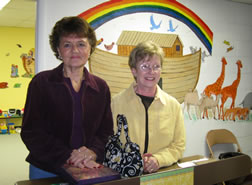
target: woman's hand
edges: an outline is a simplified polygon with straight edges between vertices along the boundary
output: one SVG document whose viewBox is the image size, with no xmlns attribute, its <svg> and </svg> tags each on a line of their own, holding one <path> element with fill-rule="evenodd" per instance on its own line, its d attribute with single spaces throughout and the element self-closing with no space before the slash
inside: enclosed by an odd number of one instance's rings
<svg viewBox="0 0 252 185">
<path fill-rule="evenodd" d="M 92 160 L 89 161 L 84 163 L 84 166 L 88 168 L 97 168 L 101 167 L 101 165 Z"/>
<path fill-rule="evenodd" d="M 96 154 L 91 150 L 84 146 L 83 146 L 78 149 L 74 149 L 70 157 L 67 161 L 67 163 L 73 166 L 75 166 L 81 168 L 87 167 L 90 168 L 95 168 L 100 166 L 99 164 L 95 162 L 96 158 Z"/>
<path fill-rule="evenodd" d="M 143 155 L 144 167 L 144 172 L 149 173 L 156 172 L 159 168 L 159 164 L 157 159 L 151 154 L 146 153 L 146 154 Z"/>
</svg>

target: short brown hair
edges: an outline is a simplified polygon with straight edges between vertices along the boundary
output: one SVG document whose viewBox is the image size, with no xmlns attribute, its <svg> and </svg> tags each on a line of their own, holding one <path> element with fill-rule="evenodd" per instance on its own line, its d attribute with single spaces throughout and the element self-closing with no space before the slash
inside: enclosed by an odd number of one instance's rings
<svg viewBox="0 0 252 185">
<path fill-rule="evenodd" d="M 69 17 L 65 17 L 58 21 L 53 28 L 50 37 L 49 35 L 49 40 L 51 48 L 53 51 L 55 56 L 59 59 L 59 56 L 58 49 L 61 37 L 66 36 L 73 34 L 76 34 L 77 36 L 87 38 L 89 43 L 91 47 L 91 54 L 93 53 L 96 47 L 96 41 L 97 41 L 95 32 L 92 27 L 88 24 L 86 20 L 82 19 L 81 17 L 75 16 L 71 16 Z"/>
</svg>

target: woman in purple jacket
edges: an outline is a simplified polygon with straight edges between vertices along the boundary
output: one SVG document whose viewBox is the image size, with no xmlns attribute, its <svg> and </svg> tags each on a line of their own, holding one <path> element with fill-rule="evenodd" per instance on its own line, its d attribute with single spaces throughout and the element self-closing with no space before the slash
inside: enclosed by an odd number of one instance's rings
<svg viewBox="0 0 252 185">
<path fill-rule="evenodd" d="M 50 177 L 59 174 L 64 164 L 69 164 L 81 168 L 87 167 L 92 168 L 98 167 L 103 160 L 104 156 L 104 147 L 107 141 L 109 135 L 113 135 L 113 123 L 110 105 L 110 91 L 105 81 L 100 78 L 89 73 L 85 66 L 90 56 L 93 52 L 96 46 L 96 36 L 94 31 L 86 21 L 79 17 L 65 17 L 57 22 L 52 30 L 50 37 L 50 45 L 57 59 L 63 61 L 60 65 L 54 69 L 38 73 L 32 80 L 29 85 L 25 107 L 21 135 L 22 139 L 29 151 L 29 155 L 26 159 L 30 164 L 30 179 Z"/>
</svg>

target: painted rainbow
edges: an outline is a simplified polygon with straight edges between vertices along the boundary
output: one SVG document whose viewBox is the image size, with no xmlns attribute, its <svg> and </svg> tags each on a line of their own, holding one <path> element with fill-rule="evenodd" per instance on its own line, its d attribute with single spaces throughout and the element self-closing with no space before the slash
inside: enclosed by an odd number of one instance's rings
<svg viewBox="0 0 252 185">
<path fill-rule="evenodd" d="M 78 15 L 88 21 L 93 28 L 96 29 L 105 23 L 113 19 L 124 15 L 136 13 L 147 12 L 157 13 L 167 15 L 179 20 L 188 26 L 197 36 L 205 46 L 210 54 L 212 54 L 213 34 L 209 27 L 192 11 L 180 3 L 174 0 L 111 0 L 100 4 Z"/>
</svg>

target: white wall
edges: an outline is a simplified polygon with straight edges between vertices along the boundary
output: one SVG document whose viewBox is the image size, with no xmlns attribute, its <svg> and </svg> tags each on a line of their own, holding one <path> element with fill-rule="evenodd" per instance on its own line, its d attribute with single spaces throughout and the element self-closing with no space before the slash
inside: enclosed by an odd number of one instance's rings
<svg viewBox="0 0 252 185">
<path fill-rule="evenodd" d="M 248 5 L 231 2 L 224 0 L 201 1 L 197 0 L 177 0 L 181 3 L 196 13 L 210 28 L 214 33 L 212 56 L 206 57 L 204 62 L 202 62 L 200 76 L 197 89 L 200 94 L 207 85 L 213 83 L 220 74 L 221 66 L 220 60 L 224 56 L 228 61 L 226 68 L 226 77 L 223 86 L 230 85 L 236 79 L 237 73 L 237 67 L 235 63 L 238 59 L 242 61 L 243 65 L 239 87 L 237 91 L 236 103 L 241 102 L 247 93 L 252 92 L 252 83 L 250 82 L 252 75 L 252 64 L 251 60 L 252 56 L 252 23 L 251 19 L 252 15 L 252 6 Z M 38 72 L 43 70 L 50 69 L 60 64 L 54 57 L 49 45 L 49 41 L 48 37 L 55 22 L 65 16 L 78 15 L 86 10 L 99 4 L 105 1 L 99 0 L 86 1 L 80 0 L 71 1 L 53 0 L 37 0 L 38 7 L 37 12 L 36 43 L 36 71 Z M 208 155 L 205 139 L 207 131 L 211 129 L 222 128 L 226 128 L 235 133 L 244 152 L 252 156 L 252 146 L 250 142 L 252 139 L 252 121 L 236 121 L 225 121 L 209 119 L 210 120 L 189 120 L 185 113 L 185 123 L 187 134 L 187 143 L 185 156 L 199 154 L 204 155 Z M 149 26 L 149 22 L 145 21 L 150 14 L 147 13 L 143 14 L 122 16 L 105 24 L 96 30 L 98 39 L 102 36 L 107 44 L 115 40 L 123 29 L 141 31 L 150 31 Z M 192 46 L 206 50 L 199 39 L 195 35 L 186 25 L 172 18 L 162 15 L 154 14 L 157 20 L 171 19 L 179 26 L 178 33 L 184 45 L 184 54 L 190 53 L 189 47 Z M 226 52 L 227 47 L 223 43 L 224 40 L 229 41 L 234 48 L 231 52 Z M 166 32 L 161 29 L 155 32 Z M 111 51 L 116 53 L 116 50 Z M 227 104 L 230 104 L 229 99 Z"/>
</svg>

